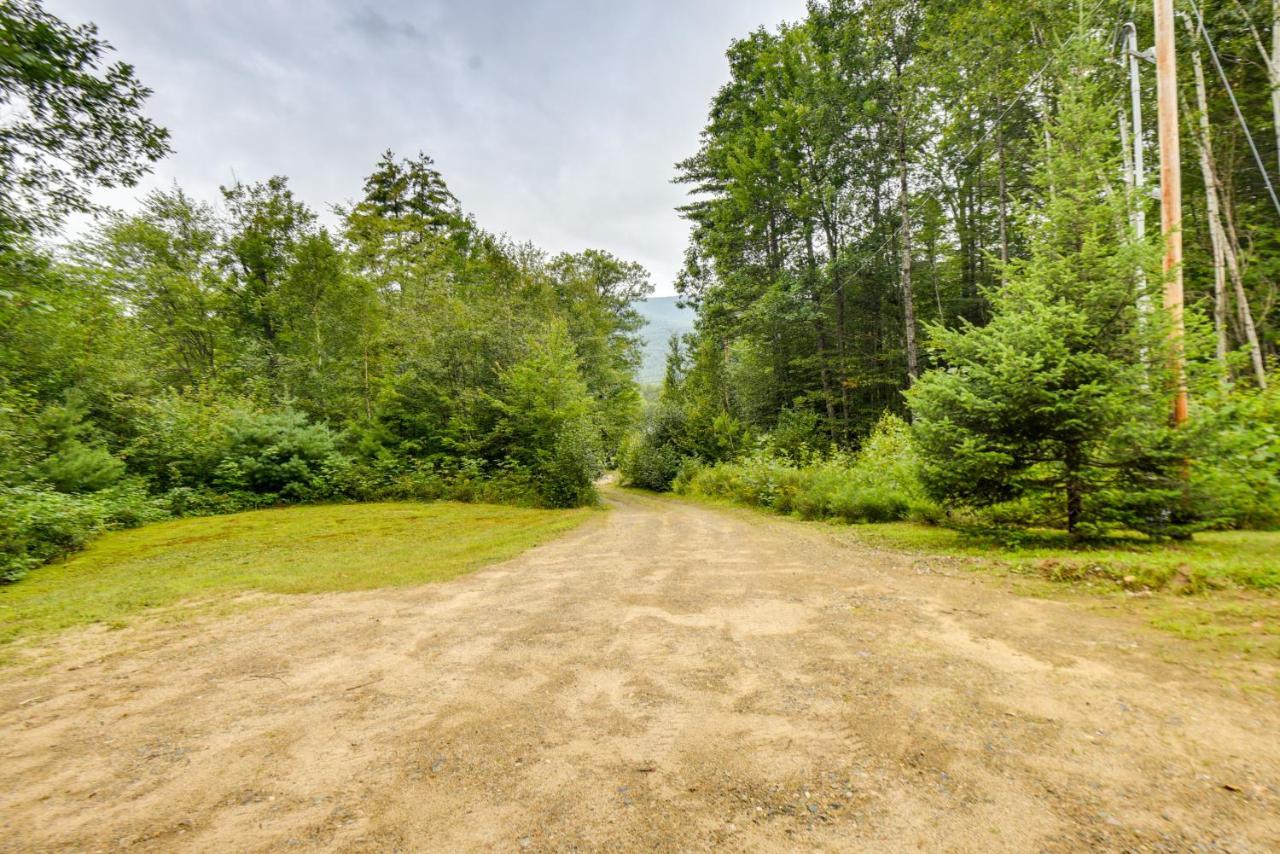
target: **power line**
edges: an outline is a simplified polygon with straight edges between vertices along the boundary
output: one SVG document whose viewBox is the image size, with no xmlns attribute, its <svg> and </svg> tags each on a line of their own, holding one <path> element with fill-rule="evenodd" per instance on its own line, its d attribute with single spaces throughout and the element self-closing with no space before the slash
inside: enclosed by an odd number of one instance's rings
<svg viewBox="0 0 1280 854">
<path fill-rule="evenodd" d="M 1251 133 L 1248 127 L 1231 85 L 1224 71 L 1213 43 L 1205 27 L 1202 14 L 1194 0 L 1190 0 L 1191 7 L 1196 16 L 1196 23 L 1201 36 L 1205 42 L 1214 66 L 1225 87 L 1238 121 L 1244 133 L 1256 164 L 1263 178 L 1265 186 L 1278 214 L 1280 214 L 1280 201 L 1272 184 L 1268 171 L 1264 165 Z"/>
</svg>

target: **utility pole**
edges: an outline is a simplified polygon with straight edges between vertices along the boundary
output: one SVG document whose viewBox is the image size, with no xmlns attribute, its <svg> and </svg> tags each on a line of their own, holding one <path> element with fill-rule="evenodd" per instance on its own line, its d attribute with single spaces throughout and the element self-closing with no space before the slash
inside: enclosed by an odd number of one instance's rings
<svg viewBox="0 0 1280 854">
<path fill-rule="evenodd" d="M 1172 0 L 1154 0 L 1154 17 L 1161 189 L 1161 224 L 1166 246 L 1163 262 L 1165 279 L 1164 304 L 1171 321 L 1170 336 L 1171 362 L 1175 391 L 1172 422 L 1180 426 L 1189 416 L 1184 361 L 1183 286 L 1182 267 L 1181 186 L 1177 82 L 1174 37 L 1174 16 Z"/>
</svg>

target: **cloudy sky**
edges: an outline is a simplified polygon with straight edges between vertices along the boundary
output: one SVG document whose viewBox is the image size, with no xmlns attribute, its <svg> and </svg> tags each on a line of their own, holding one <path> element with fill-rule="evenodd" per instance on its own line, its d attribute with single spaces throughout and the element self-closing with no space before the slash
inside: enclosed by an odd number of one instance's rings
<svg viewBox="0 0 1280 854">
<path fill-rule="evenodd" d="M 599 247 L 648 266 L 660 293 L 669 293 L 686 241 L 687 227 L 672 209 L 683 201 L 683 189 L 670 183 L 673 162 L 694 152 L 710 99 L 728 75 L 723 53 L 733 37 L 803 15 L 804 0 L 344 0 L 46 0 L 46 8 L 70 22 L 92 21 L 155 92 L 148 113 L 170 129 L 175 150 L 143 187 L 178 183 L 201 198 L 215 199 L 219 184 L 285 174 L 301 197 L 317 209 L 354 198 L 381 150 L 430 154 L 461 201 L 483 227 L 556 251 Z M 107 202 L 126 207 L 136 192 L 109 195 Z"/>
</svg>

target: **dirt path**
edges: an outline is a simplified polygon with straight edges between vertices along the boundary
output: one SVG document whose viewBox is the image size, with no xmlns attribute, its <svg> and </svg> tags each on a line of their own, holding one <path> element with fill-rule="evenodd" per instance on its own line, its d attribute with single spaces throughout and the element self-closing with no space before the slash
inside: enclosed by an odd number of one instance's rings
<svg viewBox="0 0 1280 854">
<path fill-rule="evenodd" d="M 1280 714 L 1273 697 L 1234 696 L 1221 682 L 1151 656 L 1141 630 L 1062 604 L 1016 597 L 983 578 L 925 573 L 907 557 L 845 544 L 816 528 L 611 491 L 612 513 L 552 544 L 455 582 L 409 590 L 291 598 L 285 604 L 177 628 L 152 625 L 64 640 L 58 665 L 41 673 L 0 672 L 0 850 L 388 851 L 657 849 L 1038 851 L 1043 850 L 1276 850 L 1280 843 Z"/>
</svg>

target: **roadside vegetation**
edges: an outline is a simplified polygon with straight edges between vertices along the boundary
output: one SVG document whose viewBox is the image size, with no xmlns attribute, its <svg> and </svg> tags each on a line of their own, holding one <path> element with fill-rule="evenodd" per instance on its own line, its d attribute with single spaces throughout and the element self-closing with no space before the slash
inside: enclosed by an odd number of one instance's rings
<svg viewBox="0 0 1280 854">
<path fill-rule="evenodd" d="M 626 484 L 752 505 L 817 521 L 929 524 L 939 542 L 1020 553 L 1050 576 L 1102 578 L 1126 587 L 1275 589 L 1268 537 L 1224 534 L 1280 527 L 1280 387 L 1271 381 L 1280 333 L 1280 225 L 1252 161 L 1213 153 L 1244 150 L 1230 96 L 1192 73 L 1180 82 L 1188 119 L 1184 336 L 1162 306 L 1162 246 L 1149 190 L 1134 178 L 1132 146 L 1118 135 L 1131 104 L 1112 36 L 1132 12 L 1127 4 L 1034 3 L 1012 16 L 1002 3 L 812 2 L 802 20 L 749 34 L 728 47 L 729 80 L 715 96 L 696 150 L 675 169 L 689 189 L 690 246 L 676 289 L 697 314 L 695 333 L 671 340 L 663 385 L 646 407 L 635 379 L 642 344 L 636 303 L 654 290 L 644 268 L 598 249 L 554 255 L 485 230 L 465 209 L 429 156 L 384 153 L 328 226 L 279 174 L 235 182 L 202 200 L 176 186 L 144 196 L 130 212 L 101 210 L 92 199 L 101 187 L 131 187 L 170 151 L 168 134 L 144 113 L 150 91 L 90 25 L 71 26 L 32 0 L 0 4 L 0 598 L 14 602 L 46 563 L 77 551 L 106 531 L 168 520 L 312 503 L 455 500 L 570 509 L 596 503 L 595 478 L 615 462 Z M 1259 126 L 1280 124 L 1253 37 L 1272 7 L 1253 1 L 1214 11 L 1201 29 L 1221 36 L 1242 114 Z M 1190 391 L 1190 421 L 1170 425 L 1175 388 Z M 99 213 L 87 235 L 70 238 L 67 216 Z M 1201 40 L 1184 43 L 1195 69 Z M 1280 133 L 1261 152 L 1274 163 Z"/>
<path fill-rule="evenodd" d="M 92 200 L 100 187 L 131 186 L 170 150 L 168 133 L 144 115 L 150 91 L 90 25 L 74 26 L 48 13 L 37 0 L 0 3 L 0 585 L 17 581 L 51 559 L 72 553 L 104 531 L 171 518 L 312 502 L 446 499 L 567 508 L 596 503 L 594 482 L 638 412 L 639 316 L 632 305 L 653 290 L 641 266 L 595 250 L 553 255 L 484 230 L 465 210 L 429 157 L 384 154 L 328 227 L 280 175 L 230 183 L 214 198 L 196 198 L 177 186 L 147 194 L 131 212 L 103 211 Z M 62 232 L 67 214 L 100 213 L 90 233 L 73 241 Z"/>
<path fill-rule="evenodd" d="M 183 615 L 194 607 L 246 593 L 300 594 L 406 586 L 446 580 L 515 555 L 587 521 L 594 510 L 551 510 L 440 501 L 433 503 L 377 503 L 279 508 L 212 517 L 173 520 L 104 535 L 72 558 L 49 565 L 0 593 L 0 646 L 21 639 L 94 623 L 116 628 L 139 616 L 162 613 L 179 604 Z"/>
<path fill-rule="evenodd" d="M 1184 559 L 1207 568 L 1189 586 L 1221 577 L 1254 589 L 1274 589 L 1274 572 L 1247 547 L 1220 567 L 1209 551 L 1181 552 L 1187 541 L 1272 543 L 1269 538 L 1225 540 L 1217 532 L 1280 527 L 1280 392 L 1267 378 L 1276 343 L 1275 279 L 1262 271 L 1269 249 L 1250 254 L 1252 290 L 1243 279 L 1229 300 L 1217 226 L 1187 217 L 1188 245 L 1215 248 L 1216 255 L 1188 253 L 1186 334 L 1171 351 L 1172 320 L 1162 305 L 1161 236 L 1133 228 L 1138 211 L 1155 221 L 1148 194 L 1124 182 L 1131 153 L 1116 132 L 1127 94 L 1107 41 L 1118 9 L 1036 5 L 1030 32 L 992 5 L 814 4 L 803 21 L 739 40 L 730 49 L 732 79 L 717 96 L 697 152 L 678 167 L 694 196 L 683 210 L 693 227 L 681 295 L 699 311 L 695 333 L 671 341 L 665 382 L 642 423 L 623 443 L 618 464 L 625 484 L 741 503 L 803 518 L 859 523 L 914 522 L 941 527 L 936 536 L 1005 554 L 1010 547 L 1091 550 L 1097 558 L 1063 560 L 1059 575 L 1075 575 L 1078 564 L 1113 566 L 1140 585 L 1163 586 Z M 1214 116 L 1193 140 L 1213 199 L 1188 191 L 1191 210 L 1221 216 L 1212 180 L 1233 182 L 1246 197 L 1257 176 L 1214 170 L 1206 135 L 1235 132 Z M 956 32 L 995 33 L 1013 53 L 996 59 L 957 48 Z M 1277 234 L 1274 211 L 1233 203 L 1253 234 Z M 1185 381 L 1191 396 L 1188 423 L 1172 426 L 1174 389 Z M 967 125 L 981 105 L 1003 103 L 987 124 Z M 973 159 L 954 160 L 958 140 L 972 140 Z M 1120 543 L 1132 551 L 1127 562 L 1110 553 Z M 938 67 L 957 67 L 956 77 L 937 76 Z M 983 146 L 994 127 L 1000 148 Z"/>
</svg>

